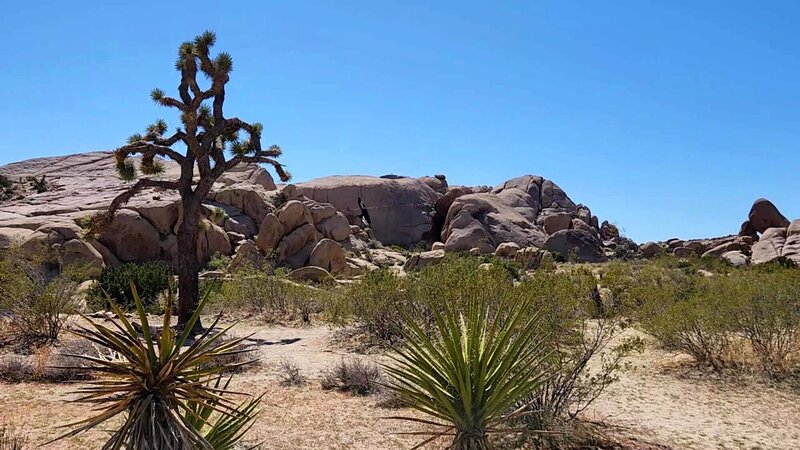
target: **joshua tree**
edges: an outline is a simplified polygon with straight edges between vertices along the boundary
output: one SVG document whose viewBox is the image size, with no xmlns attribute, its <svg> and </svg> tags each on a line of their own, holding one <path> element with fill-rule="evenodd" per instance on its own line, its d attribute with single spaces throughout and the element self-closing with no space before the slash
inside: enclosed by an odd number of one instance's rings
<svg viewBox="0 0 800 450">
<path fill-rule="evenodd" d="M 175 68 L 180 72 L 179 99 L 167 96 L 160 88 L 152 89 L 151 99 L 158 104 L 179 110 L 182 124 L 173 134 L 168 136 L 166 122 L 160 119 L 147 127 L 145 135 L 135 134 L 128 138 L 128 143 L 115 151 L 117 172 L 126 182 L 138 179 L 131 187 L 113 200 L 106 214 L 98 218 L 100 224 L 112 220 L 117 210 L 142 190 L 150 188 L 179 191 L 181 200 L 178 235 L 178 253 L 179 301 L 178 308 L 179 324 L 186 324 L 198 304 L 199 292 L 197 242 L 202 205 L 214 183 L 223 173 L 242 163 L 263 163 L 271 165 L 282 181 L 289 181 L 290 175 L 277 160 L 282 150 L 274 144 L 264 151 L 261 145 L 262 124 L 248 123 L 235 117 L 227 118 L 223 112 L 225 89 L 232 67 L 232 56 L 224 51 L 212 58 L 209 53 L 216 40 L 214 32 L 206 31 L 191 41 L 180 44 Z M 164 165 L 155 157 L 172 159 L 180 166 L 180 177 L 176 180 L 149 178 L 164 173 Z M 210 87 L 202 89 L 196 80 L 199 71 L 210 81 Z M 185 144 L 185 150 L 176 150 L 171 147 L 180 143 Z M 140 154 L 138 171 L 132 157 Z M 247 138 L 240 138 L 240 133 L 246 133 Z"/>
</svg>

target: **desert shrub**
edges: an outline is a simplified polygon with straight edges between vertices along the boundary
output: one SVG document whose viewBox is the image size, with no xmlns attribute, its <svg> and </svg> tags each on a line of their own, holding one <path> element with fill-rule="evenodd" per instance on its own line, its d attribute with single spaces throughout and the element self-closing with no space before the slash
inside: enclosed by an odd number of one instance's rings
<svg viewBox="0 0 800 450">
<path fill-rule="evenodd" d="M 212 271 L 217 271 L 224 270 L 230 265 L 231 259 L 229 256 L 223 255 L 218 252 L 216 252 L 210 259 L 206 265 L 206 269 Z"/>
<path fill-rule="evenodd" d="M 139 263 L 128 263 L 117 266 L 110 266 L 103 269 L 97 283 L 90 293 L 93 306 L 98 309 L 110 309 L 107 296 L 114 300 L 116 304 L 125 310 L 130 311 L 135 308 L 135 304 L 131 289 L 132 284 L 135 288 L 146 310 L 156 312 L 160 311 L 158 300 L 160 295 L 170 288 L 172 277 L 172 270 L 167 263 L 158 261 Z"/>
<path fill-rule="evenodd" d="M 342 360 L 322 373 L 322 377 L 320 381 L 321 387 L 326 390 L 335 390 L 365 396 L 379 392 L 381 389 L 382 371 L 377 365 L 357 359 L 342 359 Z"/>
<path fill-rule="evenodd" d="M 50 183 L 46 180 L 46 176 L 42 174 L 41 178 L 37 178 L 32 176 L 27 178 L 31 188 L 38 193 L 42 193 L 47 192 L 50 188 Z"/>
<path fill-rule="evenodd" d="M 246 265 L 234 273 L 232 279 L 224 282 L 221 288 L 220 297 L 226 307 L 232 307 L 252 312 L 269 321 L 276 321 L 286 319 L 299 319 L 306 323 L 310 322 L 312 314 L 319 312 L 320 308 L 318 298 L 324 295 L 324 291 L 290 282 L 279 276 L 270 274 Z"/>
<path fill-rule="evenodd" d="M 409 284 L 407 280 L 399 277 L 387 269 L 382 269 L 369 272 L 358 282 L 333 294 L 329 303 L 326 308 L 329 319 L 338 324 L 346 324 L 353 320 L 357 322 L 358 328 L 365 333 L 377 339 L 380 343 L 389 344 L 395 341 L 400 335 L 400 331 L 398 327 L 399 311 L 409 300 L 407 289 Z"/>
<path fill-rule="evenodd" d="M 86 341 L 78 340 L 71 340 L 64 343 L 58 348 L 43 346 L 35 350 L 32 355 L 8 355 L 0 358 L 0 379 L 9 382 L 59 382 L 92 379 L 91 364 L 86 358 L 95 358 L 99 356 L 98 351 Z"/>
<path fill-rule="evenodd" d="M 279 362 L 278 367 L 278 373 L 280 380 L 280 384 L 284 386 L 300 386 L 305 384 L 307 380 L 300 368 L 294 361 L 284 356 Z"/>
<path fill-rule="evenodd" d="M 0 425 L 0 450 L 23 450 L 27 448 L 27 437 L 22 434 L 14 428 L 6 425 Z"/>
<path fill-rule="evenodd" d="M 525 412 L 519 420 L 529 429 L 555 431 L 557 434 L 533 434 L 535 442 L 560 448 L 575 437 L 576 418 L 612 383 L 617 380 L 617 374 L 623 365 L 623 358 L 641 347 L 641 342 L 629 338 L 607 352 L 608 344 L 624 329 L 625 321 L 616 305 L 603 305 L 597 297 L 596 280 L 588 270 L 577 268 L 571 272 L 537 273 L 522 283 L 518 288 L 522 297 L 534 308 L 540 311 L 543 339 L 539 345 L 547 350 L 548 356 L 540 362 L 540 367 L 552 375 L 525 396 L 519 403 Z M 590 370 L 589 362 L 597 361 L 596 367 Z"/>
<path fill-rule="evenodd" d="M 6 177 L 0 174 L 0 201 L 4 201 L 12 199 L 14 196 L 13 182 Z"/>
<path fill-rule="evenodd" d="M 77 296 L 80 283 L 87 278 L 87 268 L 80 266 L 70 266 L 54 277 L 42 261 L 34 257 L 30 260 L 24 256 L 14 253 L 9 253 L 0 262 L 0 308 L 7 310 L 11 318 L 11 328 L 17 338 L 16 343 L 20 348 L 44 342 L 52 343 L 56 342 L 69 316 L 79 305 Z"/>
<path fill-rule="evenodd" d="M 786 374 L 798 362 L 794 357 L 800 353 L 800 271 L 793 269 L 774 269 L 760 270 L 746 270 L 734 277 L 726 277 L 715 282 L 715 294 L 726 301 L 727 307 L 731 310 L 729 314 L 734 332 L 748 341 L 762 368 L 768 373 L 774 375 Z"/>
</svg>

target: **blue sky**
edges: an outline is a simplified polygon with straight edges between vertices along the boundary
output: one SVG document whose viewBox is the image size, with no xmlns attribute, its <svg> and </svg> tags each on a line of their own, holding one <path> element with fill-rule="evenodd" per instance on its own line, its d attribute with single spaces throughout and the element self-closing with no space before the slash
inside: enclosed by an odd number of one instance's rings
<svg viewBox="0 0 800 450">
<path fill-rule="evenodd" d="M 270 1 L 230 6 L 228 2 L 106 2 L 101 6 L 78 2 L 20 2 L 4 7 L 0 23 L 0 46 L 5 62 L 0 74 L 0 164 L 27 158 L 113 148 L 154 119 L 175 117 L 149 100 L 149 90 L 157 86 L 173 94 L 179 80 L 173 66 L 177 45 L 208 28 L 218 32 L 218 49 L 233 53 L 234 67 L 226 98 L 226 113 L 265 124 L 264 143 L 279 143 L 285 151 L 283 160 L 299 181 L 331 174 L 446 174 L 451 184 L 493 184 L 528 172 L 556 180 L 576 202 L 588 204 L 599 217 L 616 223 L 635 241 L 735 234 L 755 197 L 770 197 L 789 219 L 800 217 L 800 35 L 797 31 L 800 2 L 580 1 L 536 1 L 506 2 L 344 1 Z"/>
</svg>

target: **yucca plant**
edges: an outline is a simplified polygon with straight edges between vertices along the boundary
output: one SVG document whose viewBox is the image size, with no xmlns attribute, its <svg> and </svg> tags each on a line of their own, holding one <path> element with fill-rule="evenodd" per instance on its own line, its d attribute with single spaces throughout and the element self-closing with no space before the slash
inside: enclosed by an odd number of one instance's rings
<svg viewBox="0 0 800 450">
<path fill-rule="evenodd" d="M 234 450 L 253 424 L 253 420 L 259 412 L 258 408 L 263 394 L 256 398 L 250 398 L 239 404 L 234 414 L 217 414 L 213 424 L 210 420 L 215 411 L 216 401 L 201 403 L 191 401 L 187 403 L 187 409 L 184 413 L 184 418 L 196 431 L 201 432 L 208 443 L 214 450 Z M 216 389 L 227 390 L 232 377 L 228 377 L 223 386 L 223 379 L 221 375 L 206 383 Z M 247 448 L 251 449 L 259 447 L 255 445 Z"/>
<path fill-rule="evenodd" d="M 503 427 L 503 422 L 523 413 L 525 406 L 514 409 L 523 397 L 533 391 L 551 376 L 541 363 L 548 357 L 540 333 L 538 314 L 531 314 L 528 303 L 501 300 L 492 308 L 487 300 L 479 296 L 466 302 L 466 315 L 458 311 L 457 306 L 449 302 L 433 312 L 434 328 L 429 329 L 410 319 L 404 320 L 403 343 L 391 356 L 395 363 L 383 366 L 391 378 L 389 386 L 404 404 L 434 418 L 430 420 L 407 417 L 390 417 L 394 419 L 410 420 L 435 427 L 436 431 L 411 433 L 430 436 L 415 448 L 420 447 L 441 437 L 452 436 L 453 441 L 449 448 L 460 450 L 480 450 L 489 448 L 488 434 L 516 431 Z"/>
<path fill-rule="evenodd" d="M 172 295 L 168 294 L 161 333 L 157 337 L 151 329 L 142 303 L 132 284 L 134 301 L 141 326 L 141 333 L 126 317 L 123 311 L 109 298 L 110 305 L 117 317 L 111 328 L 84 318 L 90 326 L 77 329 L 75 334 L 105 348 L 117 357 L 108 359 L 79 355 L 69 355 L 90 361 L 99 378 L 76 392 L 81 395 L 75 402 L 91 404 L 99 412 L 96 416 L 67 425 L 75 429 L 55 440 L 77 435 L 98 426 L 122 414 L 125 419 L 102 448 L 106 449 L 155 450 L 217 450 L 199 430 L 197 424 L 204 423 L 215 429 L 208 421 L 213 411 L 217 416 L 216 423 L 238 423 L 252 417 L 256 407 L 251 404 L 237 405 L 224 397 L 230 394 L 238 394 L 212 381 L 224 371 L 249 363 L 245 362 L 229 365 L 209 365 L 210 360 L 246 352 L 239 346 L 246 337 L 218 344 L 219 339 L 234 325 L 212 335 L 212 330 L 219 320 L 219 316 L 207 330 L 190 343 L 189 339 L 192 330 L 207 302 L 205 297 L 180 334 L 171 329 L 171 315 Z M 225 434 L 230 427 L 217 428 L 219 434 Z"/>
</svg>

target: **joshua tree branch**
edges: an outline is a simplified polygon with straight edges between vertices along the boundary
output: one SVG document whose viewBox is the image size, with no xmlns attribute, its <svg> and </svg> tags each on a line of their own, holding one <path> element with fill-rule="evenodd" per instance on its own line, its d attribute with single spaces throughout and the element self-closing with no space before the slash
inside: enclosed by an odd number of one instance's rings
<svg viewBox="0 0 800 450">
<path fill-rule="evenodd" d="M 141 141 L 121 147 L 116 151 L 123 155 L 128 156 L 133 154 L 156 155 L 166 157 L 172 159 L 179 164 L 182 164 L 186 157 L 167 146 Z"/>
<path fill-rule="evenodd" d="M 130 201 L 135 196 L 145 189 L 150 188 L 157 188 L 167 190 L 178 190 L 180 186 L 179 182 L 174 181 L 154 180 L 146 178 L 141 178 L 134 185 L 124 192 L 120 194 L 113 200 L 108 209 L 108 215 L 113 217 L 119 208 Z"/>
</svg>

